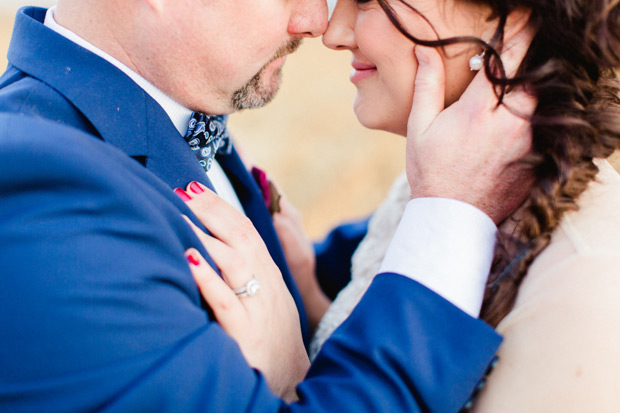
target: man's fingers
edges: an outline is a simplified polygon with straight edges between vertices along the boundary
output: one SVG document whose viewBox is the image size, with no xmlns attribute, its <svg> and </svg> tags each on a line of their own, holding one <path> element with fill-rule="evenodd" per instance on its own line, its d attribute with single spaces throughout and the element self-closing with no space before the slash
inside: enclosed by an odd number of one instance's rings
<svg viewBox="0 0 620 413">
<path fill-rule="evenodd" d="M 512 148 L 512 151 L 505 151 L 504 158 L 508 164 L 522 159 L 531 151 L 532 141 L 532 131 L 529 119 L 536 105 L 536 100 L 532 97 L 520 89 L 519 91 L 509 93 L 510 98 L 510 102 L 506 102 L 504 106 L 497 110 L 504 112 L 505 124 L 510 126 L 503 134 L 502 144 L 508 148 Z"/>
<path fill-rule="evenodd" d="M 536 31 L 529 25 L 526 24 L 524 28 L 518 31 L 515 35 L 510 38 L 506 39 L 502 53 L 500 54 L 507 78 L 511 78 L 515 76 L 517 71 L 529 48 Z"/>
<path fill-rule="evenodd" d="M 501 52 L 500 57 L 506 77 L 510 79 L 514 77 L 520 65 L 528 50 L 535 33 L 535 32 L 528 24 L 513 36 L 507 39 Z M 492 84 L 487 78 L 484 70 L 480 70 L 474 78 L 463 94 L 460 99 L 464 101 L 469 105 L 473 105 L 477 102 L 485 102 L 493 104 L 489 108 L 494 109 L 497 102 L 496 97 L 496 93 Z M 535 105 L 529 110 L 522 110 L 518 109 L 515 113 L 523 114 L 529 118 L 533 112 Z M 494 74 L 499 77 L 499 73 Z M 516 108 L 521 107 L 517 104 Z"/>
<path fill-rule="evenodd" d="M 499 112 L 506 111 L 506 125 L 512 125 L 509 132 L 505 134 L 506 140 L 510 140 L 514 147 L 513 156 L 509 158 L 511 162 L 521 159 L 531 150 L 532 136 L 530 120 L 533 115 L 537 105 L 537 98 L 529 93 L 524 86 L 520 86 L 513 89 L 509 93 L 504 96 L 503 106 Z M 523 29 L 519 30 L 515 35 L 507 39 L 504 49 L 501 56 L 508 78 L 514 77 L 519 67 L 529 48 L 535 32 L 530 26 L 526 24 Z"/>
<path fill-rule="evenodd" d="M 526 91 L 524 87 L 520 86 L 506 94 L 503 101 L 505 109 L 513 115 L 523 119 L 529 123 L 538 103 L 537 98 Z"/>
<path fill-rule="evenodd" d="M 197 250 L 190 248 L 185 253 L 189 263 L 190 269 L 195 280 L 203 297 L 209 306 L 213 311 L 215 316 L 224 329 L 228 332 L 231 327 L 239 326 L 242 320 L 246 318 L 246 314 L 242 305 L 239 300 L 228 285 L 224 282 L 205 260 Z"/>
<path fill-rule="evenodd" d="M 414 50 L 418 63 L 412 107 L 408 123 L 408 130 L 415 136 L 419 136 L 425 132 L 440 112 L 444 109 L 445 95 L 445 71 L 441 57 L 435 48 L 427 47 L 416 45 Z"/>
</svg>

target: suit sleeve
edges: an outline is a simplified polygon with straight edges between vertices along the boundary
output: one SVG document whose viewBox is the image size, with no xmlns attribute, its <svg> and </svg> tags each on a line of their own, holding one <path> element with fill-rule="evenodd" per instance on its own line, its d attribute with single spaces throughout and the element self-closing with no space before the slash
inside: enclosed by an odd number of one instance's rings
<svg viewBox="0 0 620 413">
<path fill-rule="evenodd" d="M 314 244 L 316 259 L 316 271 L 318 280 L 322 290 L 332 301 L 340 291 L 351 279 L 351 263 L 352 256 L 355 251 L 367 232 L 369 219 L 365 219 L 344 224 L 335 228 L 321 241 Z"/>
<path fill-rule="evenodd" d="M 358 308 L 322 350 L 306 381 L 299 386 L 300 402 L 288 406 L 270 392 L 262 375 L 248 366 L 235 342 L 201 308 L 199 295 L 182 252 L 190 246 L 201 248 L 180 214 L 184 205 L 134 161 L 105 144 L 73 130 L 38 121 L 13 122 L 10 128 L 0 115 L 0 269 L 0 329 L 3 335 L 0 350 L 0 411 L 254 411 L 258 412 L 293 411 L 452 411 L 460 408 L 493 357 L 500 339 L 488 326 L 466 315 L 418 283 L 392 273 L 378 277 Z"/>
</svg>

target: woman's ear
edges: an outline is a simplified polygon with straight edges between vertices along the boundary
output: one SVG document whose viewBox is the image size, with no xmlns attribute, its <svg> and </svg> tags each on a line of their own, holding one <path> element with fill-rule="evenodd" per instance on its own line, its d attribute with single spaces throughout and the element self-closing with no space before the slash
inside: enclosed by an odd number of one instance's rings
<svg viewBox="0 0 620 413">
<path fill-rule="evenodd" d="M 508 14 L 506 22 L 504 29 L 504 45 L 509 43 L 515 36 L 524 30 L 527 26 L 529 22 L 531 13 L 531 9 L 527 8 L 519 8 Z"/>
</svg>

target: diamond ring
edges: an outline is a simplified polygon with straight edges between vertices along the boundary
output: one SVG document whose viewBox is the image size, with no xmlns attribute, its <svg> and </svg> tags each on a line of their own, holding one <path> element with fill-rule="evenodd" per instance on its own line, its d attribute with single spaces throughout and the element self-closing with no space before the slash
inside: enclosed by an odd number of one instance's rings
<svg viewBox="0 0 620 413">
<path fill-rule="evenodd" d="M 249 297 L 256 295 L 260 290 L 260 284 L 257 278 L 254 276 L 243 286 L 232 290 L 235 294 L 239 298 L 248 296 Z"/>
</svg>

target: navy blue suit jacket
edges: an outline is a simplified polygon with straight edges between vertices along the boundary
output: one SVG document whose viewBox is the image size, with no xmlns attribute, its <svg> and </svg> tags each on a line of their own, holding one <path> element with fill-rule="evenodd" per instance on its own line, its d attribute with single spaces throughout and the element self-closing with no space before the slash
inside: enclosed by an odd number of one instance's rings
<svg viewBox="0 0 620 413">
<path fill-rule="evenodd" d="M 195 180 L 210 186 L 207 177 L 160 106 L 114 66 L 42 26 L 44 9 L 29 8 L 19 11 L 9 53 L 9 67 L 0 82 L 0 411 L 278 411 L 282 410 L 337 411 L 455 411 L 461 408 L 484 374 L 501 339 L 483 322 L 473 319 L 418 283 L 396 274 L 379 275 L 355 311 L 327 343 L 299 389 L 300 402 L 287 406 L 270 392 L 262 375 L 248 366 L 235 343 L 205 311 L 183 253 L 189 247 L 197 248 L 209 259 L 208 254 L 180 215 L 195 216 L 171 190 Z M 246 211 L 261 234 L 296 299 L 305 326 L 305 315 L 259 191 L 236 155 L 218 157 L 235 188 Z"/>
</svg>

